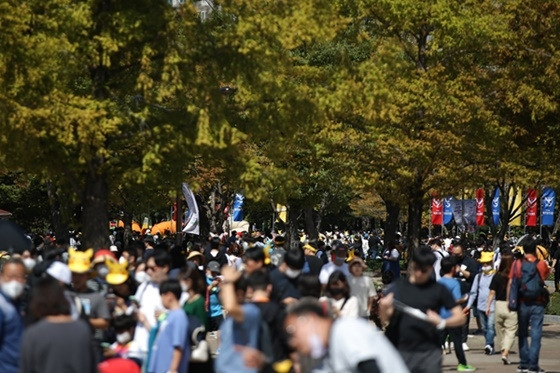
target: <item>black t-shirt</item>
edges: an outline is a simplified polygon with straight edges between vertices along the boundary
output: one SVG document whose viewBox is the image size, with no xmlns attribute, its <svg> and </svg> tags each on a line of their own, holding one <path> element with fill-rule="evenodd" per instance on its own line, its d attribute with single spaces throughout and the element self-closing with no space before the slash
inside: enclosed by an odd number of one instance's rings
<svg viewBox="0 0 560 373">
<path fill-rule="evenodd" d="M 560 270 L 560 249 L 557 249 L 554 255 L 553 259 L 554 259 L 558 260 L 556 262 L 555 270 Z"/>
<path fill-rule="evenodd" d="M 225 248 L 220 248 L 216 254 L 217 255 L 212 254 L 211 250 L 206 251 L 205 253 L 205 257 L 206 263 L 207 264 L 211 261 L 215 261 L 219 263 L 220 267 L 224 267 L 223 266 L 228 264 L 228 261 L 226 255 Z"/>
<path fill-rule="evenodd" d="M 473 282 L 476 275 L 479 271 L 479 266 L 475 260 L 469 257 L 464 257 L 461 262 L 458 262 L 458 265 L 466 265 L 466 271 L 470 272 L 470 276 L 468 279 L 464 277 L 457 273 L 455 277 L 460 281 L 461 291 L 462 294 L 466 294 L 469 293 Z"/>
<path fill-rule="evenodd" d="M 441 349 L 441 345 L 439 333 L 435 326 L 425 321 L 420 320 L 396 310 L 387 328 L 386 335 L 398 350 L 419 352 L 424 351 L 437 350 Z M 398 300 L 425 313 L 430 309 L 438 313 L 442 307 L 450 309 L 455 308 L 456 304 L 450 291 L 444 286 L 433 281 L 420 285 L 412 284 L 405 279 L 399 279 L 388 291 L 394 293 L 394 299 Z"/>
<path fill-rule="evenodd" d="M 266 302 L 254 302 L 253 304 L 259 308 L 261 312 L 261 319 L 268 325 L 272 347 L 274 355 L 274 361 L 284 360 L 290 352 L 287 337 L 284 331 L 283 325 L 285 317 L 285 310 L 274 302 L 270 301 Z"/>
<path fill-rule="evenodd" d="M 497 301 L 506 301 L 507 292 L 507 288 L 508 278 L 506 278 L 499 273 L 495 274 L 497 275 L 494 275 L 491 281 L 489 288 L 490 290 L 494 290 L 496 292 L 495 299 Z"/>
<path fill-rule="evenodd" d="M 320 273 L 321 269 L 323 265 L 323 261 L 319 258 L 313 255 L 306 255 L 304 260 L 308 263 L 309 267 L 309 273 L 307 274 L 313 275 L 318 277 Z"/>
<path fill-rule="evenodd" d="M 288 277 L 277 268 L 271 270 L 269 274 L 271 283 L 272 285 L 271 300 L 279 304 L 286 298 L 292 298 L 299 299 L 301 295 L 298 288 L 299 286 L 299 278 L 292 279 Z"/>
</svg>

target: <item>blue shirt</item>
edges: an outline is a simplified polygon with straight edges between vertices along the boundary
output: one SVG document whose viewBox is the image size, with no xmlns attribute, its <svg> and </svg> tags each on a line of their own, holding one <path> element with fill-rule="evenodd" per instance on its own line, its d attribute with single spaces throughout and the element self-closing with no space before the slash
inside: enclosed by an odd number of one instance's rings
<svg viewBox="0 0 560 373">
<path fill-rule="evenodd" d="M 165 320 L 161 324 L 151 354 L 147 372 L 152 373 L 165 373 L 169 370 L 173 355 L 174 349 L 178 348 L 182 350 L 182 355 L 178 370 L 180 372 L 187 372 L 190 355 L 190 349 L 188 331 L 188 319 L 183 309 L 178 309 L 169 312 Z"/>
<path fill-rule="evenodd" d="M 259 333 L 261 321 L 260 309 L 254 304 L 242 304 L 244 316 L 243 322 L 239 323 L 235 322 L 231 317 L 226 318 L 220 327 L 220 352 L 215 361 L 215 369 L 216 373 L 257 373 L 258 369 L 248 368 L 245 366 L 242 354 L 235 350 L 235 346 L 247 346 L 253 348 L 258 348 Z"/>
<path fill-rule="evenodd" d="M 219 286 L 217 286 L 210 290 L 209 295 L 209 317 L 217 317 L 223 315 L 223 311 L 221 303 L 219 297 Z M 207 276 L 206 277 L 206 282 L 208 286 L 213 282 L 213 279 Z"/>
<path fill-rule="evenodd" d="M 0 292 L 0 365 L 2 373 L 15 373 L 19 372 L 20 345 L 21 345 L 24 328 L 23 321 L 17 305 L 7 296 Z"/>
<path fill-rule="evenodd" d="M 461 297 L 461 292 L 460 285 L 459 281 L 455 278 L 442 277 L 437 281 L 446 287 L 451 293 L 455 301 L 459 300 Z M 442 307 L 440 311 L 440 316 L 444 319 L 448 319 L 451 315 L 451 311 L 443 307 Z"/>
</svg>

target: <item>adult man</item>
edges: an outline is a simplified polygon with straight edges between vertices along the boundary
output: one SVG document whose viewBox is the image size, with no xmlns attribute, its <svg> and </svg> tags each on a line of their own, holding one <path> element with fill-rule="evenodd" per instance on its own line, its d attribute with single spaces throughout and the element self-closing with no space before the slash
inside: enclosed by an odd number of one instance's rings
<svg viewBox="0 0 560 373">
<path fill-rule="evenodd" d="M 298 289 L 299 277 L 301 275 L 305 262 L 304 254 L 302 250 L 298 249 L 292 249 L 287 251 L 282 262 L 279 267 L 270 271 L 270 279 L 272 286 L 271 300 L 279 303 L 289 304 L 300 298 L 300 293 Z"/>
<path fill-rule="evenodd" d="M 455 276 L 460 282 L 461 290 L 461 294 L 468 294 L 472 286 L 475 277 L 478 272 L 478 264 L 474 259 L 466 255 L 466 248 L 464 244 L 458 241 L 453 247 L 452 254 L 457 261 L 457 267 Z M 470 319 L 470 312 L 466 313 L 467 319 L 462 332 L 463 348 L 465 351 L 469 351 L 469 347 L 467 343 Z"/>
<path fill-rule="evenodd" d="M 135 297 L 138 303 L 138 322 L 134 336 L 134 350 L 130 351 L 130 355 L 142 360 L 146 358 L 148 350 L 148 342 L 149 332 L 152 327 L 156 326 L 157 317 L 164 309 L 159 291 L 159 284 L 167 280 L 171 261 L 169 254 L 164 250 L 156 248 L 146 262 L 146 273 L 150 276 L 150 280 L 141 284 L 138 288 Z"/>
<path fill-rule="evenodd" d="M 19 371 L 18 367 L 20 354 L 20 348 L 24 326 L 21 314 L 20 304 L 19 300 L 23 292 L 26 280 L 26 269 L 24 263 L 19 259 L 12 258 L 6 261 L 3 265 L 0 274 L 0 366 L 5 373 L 15 373 Z"/>
<path fill-rule="evenodd" d="M 407 368 L 399 354 L 387 339 L 373 326 L 363 319 L 355 318 L 340 318 L 334 321 L 328 315 L 321 303 L 313 299 L 306 298 L 290 306 L 284 324 L 291 345 L 299 354 L 310 357 L 319 361 L 315 368 L 317 371 L 334 372 L 361 373 L 391 372 L 398 373 L 408 372 Z M 362 348 L 365 346 L 375 346 L 375 348 Z"/>
<path fill-rule="evenodd" d="M 303 246 L 303 250 L 305 255 L 305 264 L 303 269 L 303 273 L 312 275 L 319 276 L 323 263 L 321 259 L 316 256 L 317 248 L 314 246 L 315 244 L 308 243 Z"/>
<path fill-rule="evenodd" d="M 545 307 L 548 301 L 548 296 L 546 288 L 544 288 L 544 282 L 548 275 L 549 271 L 548 267 L 545 261 L 541 261 L 537 259 L 537 241 L 531 240 L 522 245 L 525 253 L 525 258 L 514 262 L 509 276 L 508 287 L 508 300 L 510 291 L 516 290 L 511 288 L 511 284 L 514 277 L 519 279 L 521 288 L 534 289 L 531 285 L 535 284 L 539 291 L 535 294 L 531 294 L 527 291 L 520 291 L 519 296 L 518 321 L 518 338 L 520 358 L 520 364 L 518 368 L 518 372 L 542 372 L 538 365 L 541 342 Z M 531 330 L 531 344 L 528 343 L 529 329 Z"/>
<path fill-rule="evenodd" d="M 439 238 L 435 238 L 431 240 L 430 240 L 429 244 L 435 256 L 436 260 L 434 263 L 434 272 L 436 281 L 438 281 L 441 277 L 440 271 L 441 269 L 441 259 L 450 255 L 442 249 L 441 245 L 441 241 Z"/>
<path fill-rule="evenodd" d="M 90 249 L 85 252 L 81 252 L 70 249 L 69 252 L 70 257 L 68 267 L 72 273 L 72 283 L 74 291 L 73 296 L 78 298 L 82 309 L 77 312 L 83 314 L 87 317 L 90 326 L 93 331 L 93 336 L 96 358 L 100 359 L 102 355 L 101 343 L 103 339 L 103 331 L 109 327 L 110 313 L 105 299 L 103 295 L 88 286 L 88 282 L 91 272 L 91 267 L 90 258 L 94 250 Z"/>
<path fill-rule="evenodd" d="M 446 328 L 459 327 L 465 322 L 465 318 L 460 307 L 456 303 L 452 295 L 446 287 L 433 281 L 432 274 L 435 257 L 429 246 L 420 246 L 412 255 L 408 279 L 400 279 L 389 289 L 389 293 L 380 302 L 380 316 L 382 321 L 389 322 L 386 333 L 388 337 L 400 353 L 411 372 L 440 372 L 442 359 L 440 336 L 440 331 Z M 425 314 L 424 319 L 419 319 L 403 311 L 402 304 L 416 309 Z M 446 319 L 442 319 L 437 312 L 443 308 L 451 311 L 451 316 Z"/>
<path fill-rule="evenodd" d="M 336 270 L 341 271 L 344 275 L 348 277 L 350 275 L 347 263 L 344 262 L 347 256 L 347 246 L 339 242 L 334 251 L 334 258 L 333 262 L 329 262 L 322 267 L 319 277 L 319 279 L 322 285 L 326 285 L 328 281 L 329 276 Z"/>
</svg>

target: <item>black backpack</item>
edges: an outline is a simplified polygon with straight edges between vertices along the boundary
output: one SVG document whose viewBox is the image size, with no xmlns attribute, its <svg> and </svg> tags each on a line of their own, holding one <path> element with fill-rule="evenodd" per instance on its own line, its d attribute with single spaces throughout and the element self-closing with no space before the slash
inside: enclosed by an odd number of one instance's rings
<svg viewBox="0 0 560 373">
<path fill-rule="evenodd" d="M 524 259 L 521 264 L 521 279 L 519 291 L 521 298 L 525 301 L 541 301 L 547 297 L 548 293 L 545 287 L 545 283 L 541 278 L 537 268 L 538 260 L 531 262 Z"/>
</svg>

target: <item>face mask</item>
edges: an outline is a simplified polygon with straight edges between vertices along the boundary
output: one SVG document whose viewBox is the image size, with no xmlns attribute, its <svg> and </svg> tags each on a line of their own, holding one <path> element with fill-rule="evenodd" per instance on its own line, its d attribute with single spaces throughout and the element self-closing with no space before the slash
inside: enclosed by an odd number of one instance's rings
<svg viewBox="0 0 560 373">
<path fill-rule="evenodd" d="M 484 272 L 488 272 L 492 270 L 492 266 L 490 265 L 484 265 L 486 266 L 482 266 L 482 271 Z"/>
<path fill-rule="evenodd" d="M 290 278 L 293 279 L 297 278 L 300 274 L 301 274 L 302 270 L 295 270 L 288 267 L 286 270 L 285 275 Z"/>
<path fill-rule="evenodd" d="M 119 264 L 123 264 L 128 262 L 126 258 L 122 256 L 119 258 Z"/>
<path fill-rule="evenodd" d="M 2 283 L 1 288 L 2 292 L 12 299 L 16 299 L 17 298 L 22 294 L 24 289 L 24 285 L 19 282 L 15 280 L 10 281 Z"/>
<path fill-rule="evenodd" d="M 116 339 L 118 343 L 122 345 L 126 344 L 132 340 L 130 333 L 127 331 L 123 333 L 121 333 L 116 335 Z"/>
<path fill-rule="evenodd" d="M 24 259 L 23 260 L 24 264 L 27 270 L 27 271 L 31 271 L 34 267 L 36 265 L 36 261 L 34 259 L 30 258 L 26 258 Z"/>
<path fill-rule="evenodd" d="M 342 296 L 344 293 L 344 289 L 342 288 L 331 288 L 329 291 L 331 295 L 335 298 Z"/>
<path fill-rule="evenodd" d="M 189 288 L 187 284 L 182 282 L 181 281 L 180 285 L 183 292 L 188 292 Z"/>
<path fill-rule="evenodd" d="M 140 272 L 136 272 L 135 275 L 135 280 L 139 283 L 141 283 L 146 282 L 150 280 L 150 278 L 147 274 L 147 273 L 142 271 Z"/>
<path fill-rule="evenodd" d="M 105 279 L 108 273 L 109 273 L 109 269 L 104 265 L 100 265 L 102 266 L 97 267 L 97 272 L 99 277 Z"/>
<path fill-rule="evenodd" d="M 344 262 L 345 258 L 336 257 L 334 260 L 334 264 L 338 266 L 341 266 Z"/>
<path fill-rule="evenodd" d="M 319 336 L 315 334 L 311 334 L 308 338 L 308 340 L 310 347 L 310 357 L 314 359 L 318 359 L 322 358 L 325 354 L 326 353 L 326 349 L 323 345 Z"/>
</svg>

